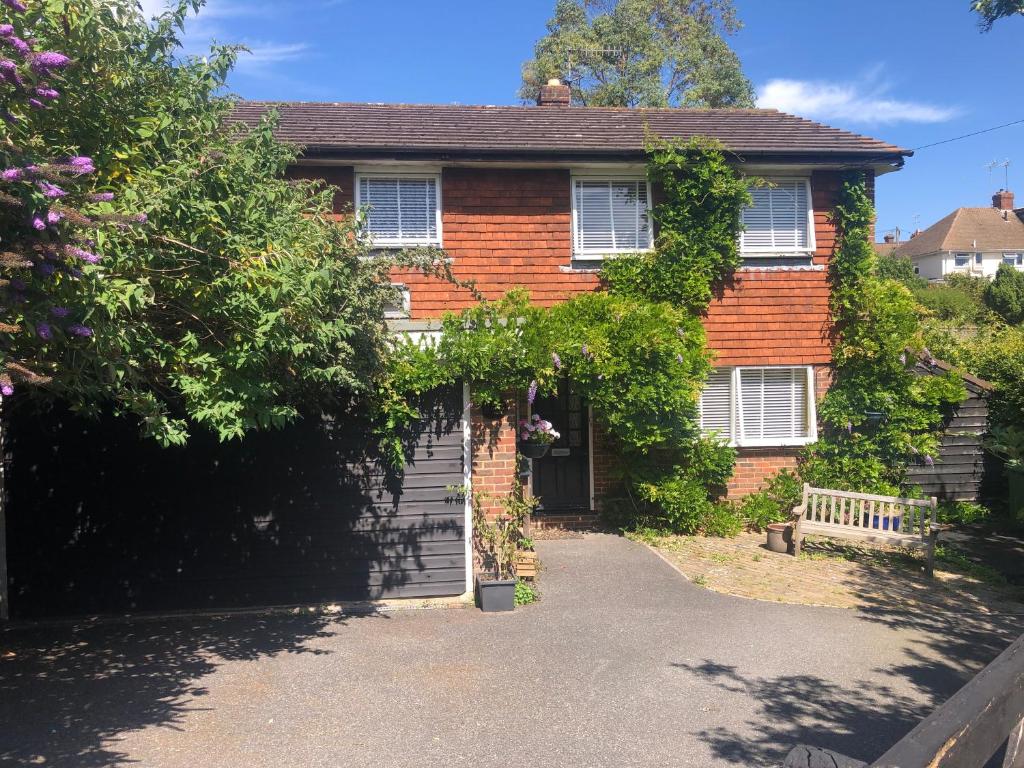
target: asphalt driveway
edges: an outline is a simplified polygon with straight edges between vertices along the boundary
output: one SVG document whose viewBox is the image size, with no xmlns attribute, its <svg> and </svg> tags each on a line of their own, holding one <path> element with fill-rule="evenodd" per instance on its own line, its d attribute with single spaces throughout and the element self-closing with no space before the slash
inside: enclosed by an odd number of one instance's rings
<svg viewBox="0 0 1024 768">
<path fill-rule="evenodd" d="M 538 542 L 545 567 L 542 602 L 511 614 L 485 615 L 471 609 L 400 611 L 360 618 L 266 615 L 134 622 L 130 624 L 11 629 L 0 635 L 0 765 L 196 767 L 285 766 L 660 766 L 776 763 L 795 742 L 811 742 L 866 760 L 876 757 L 1011 641 L 1021 619 L 908 613 L 886 604 L 859 611 L 763 603 L 721 595 L 691 584 L 648 549 L 618 537 L 593 534 L 582 539 Z"/>
</svg>

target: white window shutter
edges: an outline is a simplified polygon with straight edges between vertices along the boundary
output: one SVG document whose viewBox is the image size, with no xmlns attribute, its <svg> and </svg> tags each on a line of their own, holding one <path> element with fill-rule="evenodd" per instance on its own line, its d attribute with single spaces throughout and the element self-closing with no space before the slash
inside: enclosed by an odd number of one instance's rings
<svg viewBox="0 0 1024 768">
<path fill-rule="evenodd" d="M 742 441 L 779 444 L 809 438 L 812 432 L 808 412 L 808 376 L 806 368 L 760 368 L 741 370 L 739 384 L 740 433 Z"/>
<path fill-rule="evenodd" d="M 709 375 L 701 394 L 699 407 L 701 432 L 705 435 L 716 434 L 719 438 L 729 441 L 733 440 L 732 427 L 732 370 L 727 368 L 719 368 L 713 370 Z"/>
<path fill-rule="evenodd" d="M 436 178 L 395 178 L 364 176 L 359 179 L 359 206 L 366 209 L 365 226 L 372 240 L 378 244 L 429 244 L 438 242 L 438 195 Z"/>
<path fill-rule="evenodd" d="M 774 180 L 770 186 L 749 188 L 752 204 L 742 210 L 741 219 L 744 229 L 740 235 L 741 252 L 750 255 L 767 255 L 803 253 L 812 250 L 812 239 L 810 229 L 810 201 L 807 181 L 803 179 Z"/>
<path fill-rule="evenodd" d="M 576 227 L 574 249 L 577 254 L 589 254 L 600 255 L 606 253 L 624 252 L 647 249 L 651 246 L 648 189 L 646 180 L 603 180 L 575 179 L 574 184 L 575 221 Z"/>
</svg>

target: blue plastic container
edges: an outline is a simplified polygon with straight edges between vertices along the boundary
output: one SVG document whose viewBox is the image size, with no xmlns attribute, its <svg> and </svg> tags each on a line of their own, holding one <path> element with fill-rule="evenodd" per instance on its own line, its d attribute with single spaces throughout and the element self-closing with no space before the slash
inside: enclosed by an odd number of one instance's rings
<svg viewBox="0 0 1024 768">
<path fill-rule="evenodd" d="M 899 532 L 901 529 L 901 516 L 895 515 L 888 518 L 878 515 L 873 515 L 871 523 L 871 527 L 876 530 L 881 530 L 886 531 L 890 530 L 890 521 L 892 526 L 892 531 Z"/>
</svg>

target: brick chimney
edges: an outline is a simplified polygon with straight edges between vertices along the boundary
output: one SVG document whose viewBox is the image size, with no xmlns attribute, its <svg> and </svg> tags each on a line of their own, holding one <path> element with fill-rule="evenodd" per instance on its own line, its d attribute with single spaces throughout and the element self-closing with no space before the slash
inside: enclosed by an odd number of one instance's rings
<svg viewBox="0 0 1024 768">
<path fill-rule="evenodd" d="M 1014 192 L 1001 189 L 992 196 L 992 203 L 995 208 L 1001 211 L 1011 211 L 1014 207 Z"/>
<path fill-rule="evenodd" d="M 547 84 L 541 87 L 537 100 L 537 105 L 545 107 L 551 106 L 558 107 L 566 107 L 570 106 L 571 100 L 571 90 L 569 86 L 562 83 L 556 78 L 549 79 Z"/>
<path fill-rule="evenodd" d="M 895 235 L 890 233 L 889 234 L 885 234 L 883 239 L 886 244 L 895 244 Z"/>
</svg>

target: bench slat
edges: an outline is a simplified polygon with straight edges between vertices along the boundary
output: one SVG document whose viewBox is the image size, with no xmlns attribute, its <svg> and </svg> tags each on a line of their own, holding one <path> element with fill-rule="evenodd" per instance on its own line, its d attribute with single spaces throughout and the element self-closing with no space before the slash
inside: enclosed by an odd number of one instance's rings
<svg viewBox="0 0 1024 768">
<path fill-rule="evenodd" d="M 900 504 L 921 507 L 930 507 L 931 503 L 930 499 L 918 499 L 895 497 L 872 494 L 817 488 L 812 487 L 808 490 L 813 494 L 820 494 L 829 497 L 889 501 Z"/>
</svg>

